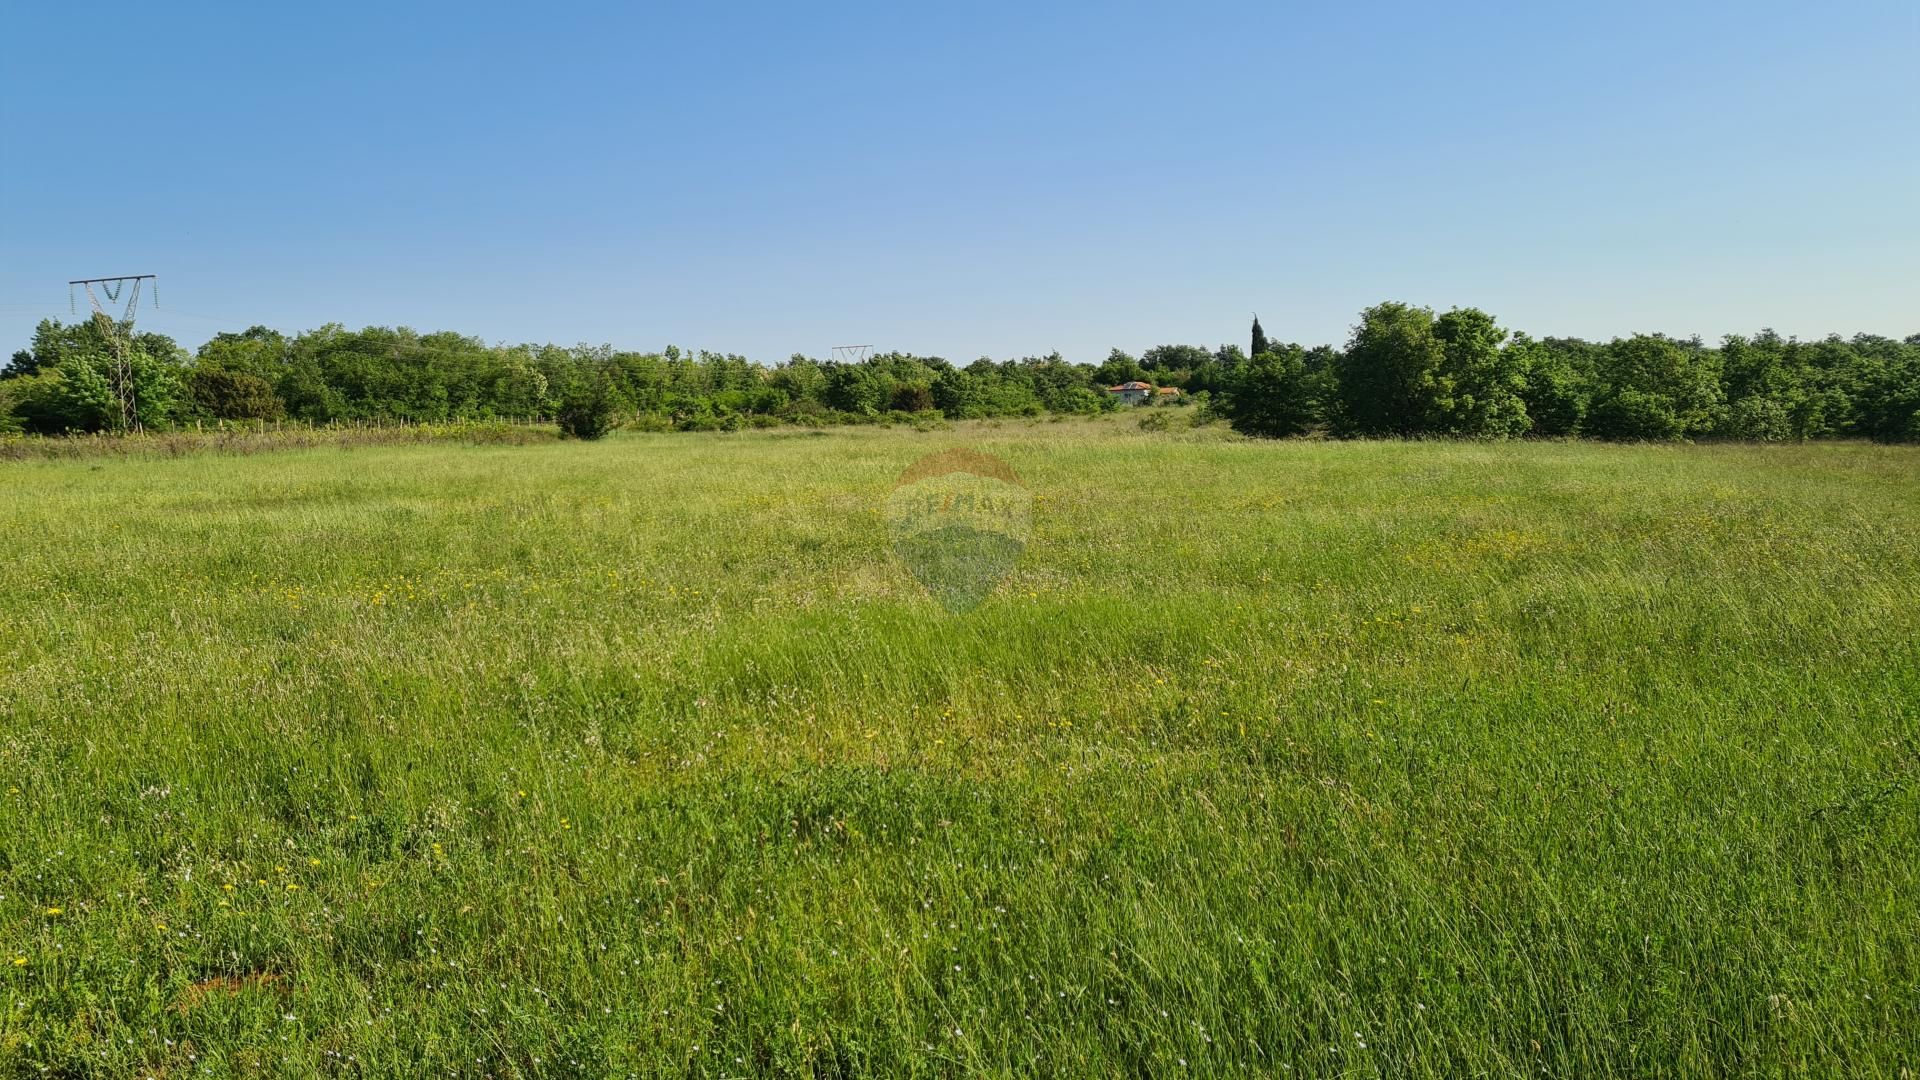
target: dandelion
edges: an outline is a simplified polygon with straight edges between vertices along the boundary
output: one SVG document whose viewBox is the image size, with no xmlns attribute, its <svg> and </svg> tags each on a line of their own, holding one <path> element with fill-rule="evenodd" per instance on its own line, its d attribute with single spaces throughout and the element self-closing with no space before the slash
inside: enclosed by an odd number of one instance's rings
<svg viewBox="0 0 1920 1080">
<path fill-rule="evenodd" d="M 318 867 L 322 865 L 322 861 L 318 858 L 309 858 L 309 865 L 312 867 Z"/>
<path fill-rule="evenodd" d="M 48 917 L 56 917 L 62 915 L 64 911 L 63 907 L 47 907 L 44 914 Z"/>
<path fill-rule="evenodd" d="M 12 961 L 13 966 L 18 967 L 26 967 L 29 963 L 28 959 L 24 956 L 15 956 Z"/>
</svg>

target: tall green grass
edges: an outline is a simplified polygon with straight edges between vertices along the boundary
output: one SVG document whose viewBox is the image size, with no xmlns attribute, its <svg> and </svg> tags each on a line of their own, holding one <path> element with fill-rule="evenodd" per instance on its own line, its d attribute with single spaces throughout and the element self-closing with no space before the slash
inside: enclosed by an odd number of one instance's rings
<svg viewBox="0 0 1920 1080">
<path fill-rule="evenodd" d="M 315 448 L 255 456 L 4 463 L 0 482 L 0 1073 L 38 1075 L 666 1075 L 1887 1076 L 1920 1075 L 1920 450 L 1885 447 L 1253 442 L 1072 421 L 913 431 L 620 436 L 599 444 Z M 1004 457 L 1036 495 L 1034 534 L 1014 575 L 978 609 L 953 615 L 925 594 L 890 549 L 880 510 L 896 476 L 920 455 L 964 444 Z"/>
</svg>

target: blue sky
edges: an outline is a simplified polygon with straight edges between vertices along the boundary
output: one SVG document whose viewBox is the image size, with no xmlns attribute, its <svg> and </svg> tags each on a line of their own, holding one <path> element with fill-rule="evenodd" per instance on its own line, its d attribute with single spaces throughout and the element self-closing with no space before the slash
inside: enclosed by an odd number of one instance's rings
<svg viewBox="0 0 1920 1080">
<path fill-rule="evenodd" d="M 141 321 L 188 344 L 256 322 L 296 331 L 330 321 L 454 329 L 492 339 L 707 347 L 771 361 L 855 342 L 969 360 L 1060 351 L 1079 361 L 1160 343 L 1241 341 L 1253 310 L 1276 339 L 1340 342 L 1362 306 L 1385 299 L 1487 308 L 1513 329 L 1597 337 L 1633 332 L 1920 333 L 1920 4 L 1091 4 L 52 4 L 16 0 L 0 11 L 0 353 L 23 345 L 37 317 L 66 314 L 69 277 L 157 272 L 162 306 Z"/>
</svg>

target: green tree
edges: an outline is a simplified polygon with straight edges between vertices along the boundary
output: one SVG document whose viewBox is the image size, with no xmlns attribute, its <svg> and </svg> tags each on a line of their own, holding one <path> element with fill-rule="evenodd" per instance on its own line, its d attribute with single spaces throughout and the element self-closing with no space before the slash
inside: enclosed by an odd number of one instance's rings
<svg viewBox="0 0 1920 1080">
<path fill-rule="evenodd" d="M 853 414 L 870 415 L 877 413 L 885 398 L 886 388 L 867 366 L 856 364 L 829 364 L 827 368 L 823 399 L 830 408 Z"/>
<path fill-rule="evenodd" d="M 1881 441 L 1920 441 L 1920 334 L 1903 342 L 1861 335 L 1852 342 L 1863 361 L 1862 366 L 1866 371 L 1861 380 L 1855 406 L 1858 414 L 1854 427 L 1856 433 Z"/>
<path fill-rule="evenodd" d="M 1522 333 L 1515 335 L 1506 347 L 1519 370 L 1524 373 L 1524 385 L 1520 392 L 1533 434 L 1552 436 L 1570 436 L 1578 432 L 1586 414 L 1591 392 L 1588 381 L 1589 367 L 1580 361 L 1581 352 L 1588 348 L 1585 342 L 1572 342 L 1580 348 L 1568 348 L 1565 339 L 1536 340 Z"/>
<path fill-rule="evenodd" d="M 556 413 L 556 420 L 562 432 L 569 437 L 584 440 L 598 440 L 612 431 L 616 411 L 615 397 L 611 381 L 603 371 L 580 379 L 564 394 Z"/>
<path fill-rule="evenodd" d="M 1432 431 L 1446 350 L 1435 334 L 1432 310 L 1391 301 L 1367 309 L 1335 366 L 1338 407 L 1332 419 L 1341 434 L 1365 436 L 1406 435 Z"/>
<path fill-rule="evenodd" d="M 935 406 L 949 419 L 969 418 L 977 414 L 980 396 L 976 383 L 976 377 L 971 371 L 950 369 L 937 374 L 930 390 Z"/>
<path fill-rule="evenodd" d="M 68 352 L 53 370 L 60 378 L 52 386 L 55 399 L 46 419 L 60 425 L 55 431 L 124 431 L 125 421 L 116 389 L 119 358 L 110 346 Z M 182 373 L 173 356 L 157 358 L 139 344 L 124 346 L 135 406 L 134 416 L 142 428 L 163 428 L 174 418 Z"/>
<path fill-rule="evenodd" d="M 1602 353 L 1596 393 L 1586 423 L 1586 433 L 1609 439 L 1671 439 L 1703 435 L 1712 432 L 1722 400 L 1714 359 L 1696 342 L 1682 342 L 1660 335 L 1642 334 L 1610 343 Z"/>
<path fill-rule="evenodd" d="M 257 325 L 239 333 L 225 332 L 218 334 L 200 347 L 196 354 L 197 364 L 202 367 L 213 367 L 255 375 L 271 383 L 277 381 L 286 368 L 290 342 L 278 331 Z"/>
<path fill-rule="evenodd" d="M 187 372 L 184 379 L 184 411 L 193 418 L 220 420 L 276 420 L 286 416 L 285 404 L 275 392 L 272 385 L 258 375 L 219 367 L 201 366 Z"/>
<path fill-rule="evenodd" d="M 1227 393 L 1213 406 L 1236 431 L 1257 437 L 1276 438 L 1304 433 L 1317 418 L 1318 406 L 1305 362 L 1304 350 L 1296 345 L 1273 348 L 1256 355 L 1233 372 Z"/>
<path fill-rule="evenodd" d="M 912 413 L 930 411 L 936 407 L 929 387 L 915 384 L 902 384 L 895 387 L 891 397 L 890 408 L 899 411 Z"/>
<path fill-rule="evenodd" d="M 1140 356 L 1140 365 L 1147 372 L 1155 373 L 1185 370 L 1193 371 L 1216 362 L 1214 352 L 1201 347 L 1188 345 L 1160 345 L 1147 350 Z"/>
<path fill-rule="evenodd" d="M 1269 351 L 1269 342 L 1256 313 L 1252 324 L 1249 356 L 1256 357 Z"/>
<path fill-rule="evenodd" d="M 1522 394 L 1526 386 L 1526 353 L 1502 348 L 1508 333 L 1497 326 L 1492 316 L 1475 308 L 1455 309 L 1433 320 L 1433 334 L 1441 348 L 1441 365 L 1434 383 L 1435 397 L 1429 422 L 1433 430 L 1456 435 L 1479 437 L 1512 437 L 1525 434 L 1531 425 Z"/>
<path fill-rule="evenodd" d="M 14 352 L 5 370 L 0 370 L 0 379 L 53 370 L 70 357 L 85 355 L 112 354 L 114 346 L 109 333 L 117 335 L 155 359 L 168 364 L 179 364 L 181 350 L 169 336 L 148 332 L 134 332 L 130 323 L 105 323 L 97 318 L 67 324 L 46 318 L 37 325 L 29 348 Z"/>
<path fill-rule="evenodd" d="M 1120 349 L 1113 348 L 1104 362 L 1094 371 L 1093 378 L 1102 387 L 1109 387 L 1131 381 L 1145 381 L 1147 372 L 1136 358 Z"/>
</svg>

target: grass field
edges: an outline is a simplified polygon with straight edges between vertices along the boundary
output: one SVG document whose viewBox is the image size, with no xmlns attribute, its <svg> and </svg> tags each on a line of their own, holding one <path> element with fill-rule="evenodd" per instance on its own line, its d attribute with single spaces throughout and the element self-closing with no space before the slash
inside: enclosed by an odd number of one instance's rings
<svg viewBox="0 0 1920 1080">
<path fill-rule="evenodd" d="M 0 466 L 0 1075 L 691 1076 L 1920 1076 L 1920 448 L 1256 442 L 1104 422 L 639 437 L 533 446 L 426 445 Z M 979 608 L 954 614 L 931 600 L 891 551 L 880 510 L 899 473 L 920 455 L 961 445 L 1000 456 L 1035 494 L 1032 540 L 1012 577 Z"/>
</svg>

